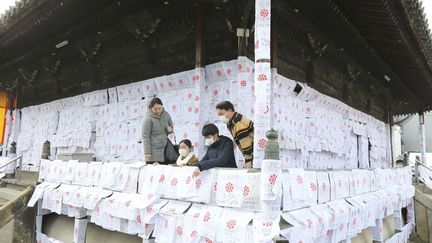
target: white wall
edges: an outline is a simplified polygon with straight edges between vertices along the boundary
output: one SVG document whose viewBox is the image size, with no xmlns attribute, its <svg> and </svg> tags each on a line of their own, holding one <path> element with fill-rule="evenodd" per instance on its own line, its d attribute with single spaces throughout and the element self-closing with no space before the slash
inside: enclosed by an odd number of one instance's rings
<svg viewBox="0 0 432 243">
<path fill-rule="evenodd" d="M 413 115 L 413 116 L 400 124 L 402 128 L 402 148 L 403 152 L 414 151 L 420 151 L 420 146 L 419 123 L 419 115 Z M 432 113 L 428 112 L 429 113 L 425 113 L 426 138 L 426 148 L 427 152 L 432 152 Z M 403 118 L 399 117 L 395 119 L 397 121 Z"/>
<path fill-rule="evenodd" d="M 402 129 L 399 125 L 396 125 L 392 126 L 392 146 L 393 158 L 395 161 L 403 154 L 401 141 L 402 137 Z"/>
</svg>

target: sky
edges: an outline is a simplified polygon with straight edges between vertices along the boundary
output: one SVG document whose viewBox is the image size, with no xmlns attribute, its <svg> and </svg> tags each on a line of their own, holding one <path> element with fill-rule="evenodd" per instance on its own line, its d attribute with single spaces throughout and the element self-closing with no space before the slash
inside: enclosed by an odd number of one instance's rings
<svg viewBox="0 0 432 243">
<path fill-rule="evenodd" d="M 423 4 L 424 10 L 429 21 L 428 20 L 429 24 L 429 29 L 432 29 L 432 0 L 422 0 Z"/>
<path fill-rule="evenodd" d="M 0 15 L 2 15 L 5 11 L 9 9 L 10 6 L 14 6 L 16 0 L 0 0 Z"/>
</svg>

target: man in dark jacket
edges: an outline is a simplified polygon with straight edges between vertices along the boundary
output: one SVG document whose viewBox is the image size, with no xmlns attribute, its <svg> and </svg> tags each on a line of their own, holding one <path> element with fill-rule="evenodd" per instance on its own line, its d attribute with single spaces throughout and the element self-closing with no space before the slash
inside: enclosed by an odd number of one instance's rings
<svg viewBox="0 0 432 243">
<path fill-rule="evenodd" d="M 216 167 L 226 167 L 237 168 L 234 153 L 234 146 L 232 140 L 227 137 L 223 136 L 219 136 L 219 131 L 217 127 L 213 124 L 206 124 L 202 130 L 202 134 L 205 138 L 205 144 L 208 148 L 208 149 L 205 155 L 198 164 L 198 167 L 194 171 L 193 175 L 194 177 L 199 175 L 201 171 L 209 169 Z"/>
</svg>

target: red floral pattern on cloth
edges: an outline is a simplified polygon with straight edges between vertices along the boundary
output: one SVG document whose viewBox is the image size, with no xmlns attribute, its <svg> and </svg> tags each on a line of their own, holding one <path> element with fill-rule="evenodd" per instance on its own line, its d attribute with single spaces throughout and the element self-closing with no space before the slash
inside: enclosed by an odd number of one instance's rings
<svg viewBox="0 0 432 243">
<path fill-rule="evenodd" d="M 260 139 L 258 142 L 258 146 L 262 149 L 264 149 L 266 144 L 266 140 L 264 139 Z"/>
<path fill-rule="evenodd" d="M 199 189 L 201 187 L 202 183 L 201 179 L 198 179 L 195 181 L 196 189 Z"/>
<path fill-rule="evenodd" d="M 231 183 L 227 183 L 225 186 L 225 188 L 226 192 L 231 193 L 233 190 L 234 189 L 234 185 Z"/>
<path fill-rule="evenodd" d="M 258 81 L 263 81 L 267 80 L 267 76 L 264 74 L 260 74 L 258 77 Z"/>
<path fill-rule="evenodd" d="M 317 190 L 317 186 L 313 181 L 311 184 L 310 182 L 310 187 L 312 191 L 316 192 Z"/>
<path fill-rule="evenodd" d="M 269 178 L 269 183 L 273 186 L 274 186 L 277 179 L 277 175 L 276 174 L 272 174 Z"/>
<path fill-rule="evenodd" d="M 266 17 L 270 16 L 269 15 L 269 10 L 267 9 L 261 9 L 260 12 L 260 16 L 265 18 Z"/>
<path fill-rule="evenodd" d="M 267 227 L 272 227 L 273 223 L 272 221 L 267 221 L 269 222 L 264 222 L 263 221 L 262 226 Z"/>
<path fill-rule="evenodd" d="M 234 229 L 236 225 L 236 220 L 229 220 L 227 223 L 227 228 L 230 229 Z"/>
<path fill-rule="evenodd" d="M 303 179 L 299 174 L 296 179 L 298 184 L 301 184 L 299 185 L 303 184 Z"/>
<path fill-rule="evenodd" d="M 177 178 L 173 178 L 171 181 L 171 186 L 173 186 L 173 187 L 177 185 L 178 181 Z"/>
<path fill-rule="evenodd" d="M 194 81 L 199 81 L 200 79 L 200 75 L 197 74 L 193 76 L 192 79 Z"/>
<path fill-rule="evenodd" d="M 208 222 L 210 220 L 211 214 L 208 212 L 204 215 L 203 220 L 204 222 Z"/>
<path fill-rule="evenodd" d="M 147 207 L 146 210 L 149 215 L 153 210 L 153 206 L 151 205 Z"/>
<path fill-rule="evenodd" d="M 182 236 L 183 234 L 183 228 L 180 226 L 179 225 L 176 229 L 176 231 L 177 235 Z"/>
<path fill-rule="evenodd" d="M 312 226 L 312 220 L 310 219 L 308 219 L 306 220 L 308 228 L 311 228 Z"/>
<path fill-rule="evenodd" d="M 128 207 L 129 207 L 132 201 L 130 200 L 129 200 L 125 202 L 125 206 Z"/>
<path fill-rule="evenodd" d="M 243 196 L 246 197 L 249 195 L 250 191 L 249 187 L 247 186 L 245 186 L 243 190 Z"/>
</svg>

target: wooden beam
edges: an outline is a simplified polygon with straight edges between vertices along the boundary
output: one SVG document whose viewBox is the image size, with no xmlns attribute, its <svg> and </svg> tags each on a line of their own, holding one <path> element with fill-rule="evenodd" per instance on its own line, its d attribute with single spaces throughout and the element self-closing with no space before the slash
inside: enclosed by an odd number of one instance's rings
<svg viewBox="0 0 432 243">
<path fill-rule="evenodd" d="M 311 84 L 314 83 L 314 58 L 307 58 L 306 62 L 305 63 L 305 78 L 306 82 Z"/>
<path fill-rule="evenodd" d="M 22 84 L 21 79 L 17 78 L 19 79 L 16 79 L 16 92 L 15 96 L 16 102 L 16 107 L 17 109 L 21 108 L 22 100 L 21 102 L 22 94 Z"/>
</svg>

